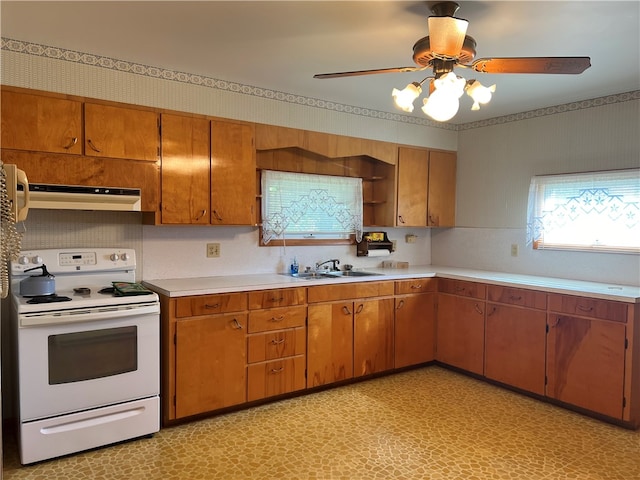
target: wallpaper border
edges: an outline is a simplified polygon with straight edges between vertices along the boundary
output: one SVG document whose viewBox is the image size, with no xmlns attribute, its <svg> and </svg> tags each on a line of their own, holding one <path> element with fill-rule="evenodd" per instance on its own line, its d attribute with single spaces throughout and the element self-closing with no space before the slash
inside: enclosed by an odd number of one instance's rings
<svg viewBox="0 0 640 480">
<path fill-rule="evenodd" d="M 462 124 L 445 124 L 427 119 L 344 104 L 223 80 L 201 75 L 161 68 L 88 53 L 2 37 L 0 50 L 2 50 L 60 60 L 165 80 L 201 86 L 273 100 L 343 113 L 403 123 L 427 126 L 446 130 L 457 131 L 484 127 L 590 108 L 594 107 L 640 99 L 640 90 L 616 94 L 493 118 Z"/>
</svg>

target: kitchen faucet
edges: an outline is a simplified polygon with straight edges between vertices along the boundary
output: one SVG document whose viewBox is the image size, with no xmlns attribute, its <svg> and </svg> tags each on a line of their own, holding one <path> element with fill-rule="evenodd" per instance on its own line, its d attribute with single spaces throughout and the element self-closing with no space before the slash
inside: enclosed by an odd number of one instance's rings
<svg viewBox="0 0 640 480">
<path fill-rule="evenodd" d="M 340 263 L 339 259 L 332 259 L 322 262 L 316 262 L 315 267 L 316 265 L 316 270 L 319 270 L 321 266 L 328 263 L 332 263 L 331 271 L 339 271 L 339 268 L 336 266 Z"/>
</svg>

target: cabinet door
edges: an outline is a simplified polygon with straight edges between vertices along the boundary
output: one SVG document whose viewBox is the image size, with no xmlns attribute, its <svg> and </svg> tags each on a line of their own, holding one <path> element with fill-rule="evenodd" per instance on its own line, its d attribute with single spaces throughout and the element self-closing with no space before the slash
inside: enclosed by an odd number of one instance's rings
<svg viewBox="0 0 640 480">
<path fill-rule="evenodd" d="M 625 344 L 626 324 L 561 315 L 549 314 L 549 330 L 547 338 L 547 376 L 548 380 L 546 393 L 549 397 L 618 419 L 622 419 L 625 358 Z"/>
<path fill-rule="evenodd" d="M 341 380 L 353 378 L 353 302 L 338 302 L 325 304 L 309 305 L 308 309 L 307 342 L 307 387 L 312 387 L 329 384 Z"/>
<path fill-rule="evenodd" d="M 203 119 L 163 114 L 161 119 L 162 129 L 161 196 L 161 224 L 209 224 L 210 188 L 210 133 L 209 120 Z"/>
<path fill-rule="evenodd" d="M 354 302 L 354 339 L 353 346 L 354 368 L 354 376 L 363 376 L 392 369 L 394 365 L 394 298 L 376 300 L 358 301 Z"/>
<path fill-rule="evenodd" d="M 512 386 L 526 390 L 544 396 L 545 370 L 546 316 L 545 311 L 490 304 L 487 309 L 485 344 L 485 376 Z"/>
<path fill-rule="evenodd" d="M 395 329 L 395 368 L 399 368 L 431 361 L 435 359 L 435 293 L 426 293 L 428 294 L 409 295 L 396 298 Z"/>
<path fill-rule="evenodd" d="M 436 358 L 442 362 L 478 374 L 483 374 L 484 347 L 484 314 L 485 302 L 441 293 L 438 297 L 437 313 Z"/>
<path fill-rule="evenodd" d="M 450 227 L 455 226 L 456 182 L 456 152 L 447 152 L 431 151 L 429 154 L 429 163 L 428 202 L 427 225 L 435 227 Z"/>
<path fill-rule="evenodd" d="M 254 129 L 252 125 L 221 121 L 211 121 L 211 225 L 255 225 L 256 221 L 255 209 L 256 201 L 256 164 L 254 144 Z"/>
<path fill-rule="evenodd" d="M 159 115 L 155 112 L 96 104 L 85 103 L 85 155 L 92 156 L 138 160 L 157 161 L 159 157 Z"/>
<path fill-rule="evenodd" d="M 246 402 L 246 342 L 245 337 L 246 313 L 237 315 L 225 315 L 179 320 L 176 327 L 176 418 L 184 417 Z"/>
<path fill-rule="evenodd" d="M 426 226 L 427 218 L 427 190 L 429 170 L 429 152 L 425 150 L 412 149 L 400 147 L 398 161 L 397 216 L 397 225 L 401 227 L 408 226 Z"/>
<path fill-rule="evenodd" d="M 82 128 L 82 106 L 81 102 L 61 98 L 57 98 L 6 91 L 2 91 L 1 100 L 1 148 L 73 154 L 81 154 L 83 145 Z"/>
</svg>

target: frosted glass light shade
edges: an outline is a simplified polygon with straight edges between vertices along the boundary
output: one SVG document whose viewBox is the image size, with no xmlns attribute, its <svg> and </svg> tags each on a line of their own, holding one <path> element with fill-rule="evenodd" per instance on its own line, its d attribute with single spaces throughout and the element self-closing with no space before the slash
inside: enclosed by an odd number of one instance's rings
<svg viewBox="0 0 640 480">
<path fill-rule="evenodd" d="M 454 58 L 459 55 L 463 45 L 469 21 L 452 17 L 442 16 L 433 16 L 428 18 L 429 39 L 430 50 L 436 55 Z"/>
<path fill-rule="evenodd" d="M 496 85 L 495 84 L 488 87 L 484 87 L 479 81 L 475 80 L 471 80 L 468 85 L 466 91 L 468 96 L 470 96 L 474 101 L 472 108 L 472 110 L 479 110 L 481 104 L 486 104 L 491 100 L 492 96 L 496 89 Z"/>
<path fill-rule="evenodd" d="M 406 112 L 412 112 L 414 108 L 413 101 L 419 96 L 422 91 L 420 84 L 414 82 L 407 85 L 403 90 L 399 90 L 394 88 L 392 92 L 392 96 L 397 107 Z"/>
</svg>

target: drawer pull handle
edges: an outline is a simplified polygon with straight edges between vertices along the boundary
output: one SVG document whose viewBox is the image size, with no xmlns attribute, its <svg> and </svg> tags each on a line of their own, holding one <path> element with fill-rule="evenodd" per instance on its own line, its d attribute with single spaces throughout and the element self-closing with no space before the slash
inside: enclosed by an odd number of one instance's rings
<svg viewBox="0 0 640 480">
<path fill-rule="evenodd" d="M 284 371 L 284 367 L 282 367 L 275 369 L 271 369 L 270 372 L 274 374 L 283 372 Z"/>
<path fill-rule="evenodd" d="M 514 301 L 518 301 L 522 300 L 522 297 L 520 296 L 511 295 L 509 298 L 510 298 L 510 300 Z"/>
<path fill-rule="evenodd" d="M 343 306 L 342 309 L 344 314 L 347 315 L 351 315 L 351 312 L 347 306 Z"/>
<path fill-rule="evenodd" d="M 280 321 L 284 320 L 284 315 L 283 315 L 276 317 L 272 317 L 270 320 L 273 322 L 282 322 Z"/>
<path fill-rule="evenodd" d="M 402 216 L 400 214 L 398 217 L 400 223 L 402 224 L 406 223 L 405 222 Z"/>
<path fill-rule="evenodd" d="M 196 218 L 196 220 L 198 220 L 204 217 L 206 213 L 207 210 L 205 208 L 203 211 L 202 209 L 200 213 Z"/>
<path fill-rule="evenodd" d="M 88 139 L 88 144 L 91 149 L 98 153 L 100 153 L 100 150 L 93 144 L 91 139 Z"/>
<path fill-rule="evenodd" d="M 77 137 L 73 137 L 68 145 L 64 146 L 63 148 L 68 150 L 69 149 L 75 145 L 77 144 L 78 139 Z"/>
<path fill-rule="evenodd" d="M 483 312 L 478 305 L 479 304 L 475 304 L 474 306 L 476 311 L 478 312 L 476 313 L 483 314 Z"/>
<path fill-rule="evenodd" d="M 272 339 L 270 343 L 274 345 L 278 345 L 284 343 L 285 341 L 285 339 L 283 337 L 282 339 L 276 340 L 277 339 Z"/>
<path fill-rule="evenodd" d="M 215 218 L 217 221 L 221 221 L 223 220 L 221 216 L 218 214 L 217 210 L 213 210 L 213 214 Z"/>
<path fill-rule="evenodd" d="M 238 329 L 242 329 L 243 327 L 238 321 L 238 320 L 234 318 L 232 321 L 233 328 Z"/>
<path fill-rule="evenodd" d="M 356 314 L 357 314 L 361 313 L 364 307 L 364 306 L 365 305 L 361 304 L 357 307 Z"/>
<path fill-rule="evenodd" d="M 216 304 L 205 304 L 205 309 L 218 309 L 220 306 L 220 304 L 218 303 Z"/>
<path fill-rule="evenodd" d="M 275 298 L 277 297 L 273 297 L 269 299 L 269 301 L 274 302 L 281 302 L 285 299 L 283 297 Z"/>
<path fill-rule="evenodd" d="M 410 288 L 413 289 L 421 289 L 422 287 L 422 285 L 420 284 L 416 285 L 411 285 Z"/>
<path fill-rule="evenodd" d="M 579 304 L 577 305 L 577 309 L 585 312 L 589 312 L 593 311 L 593 307 L 589 307 L 583 306 Z"/>
<path fill-rule="evenodd" d="M 404 300 L 400 300 L 397 307 L 398 310 L 402 308 L 404 306 L 405 302 Z"/>
</svg>

